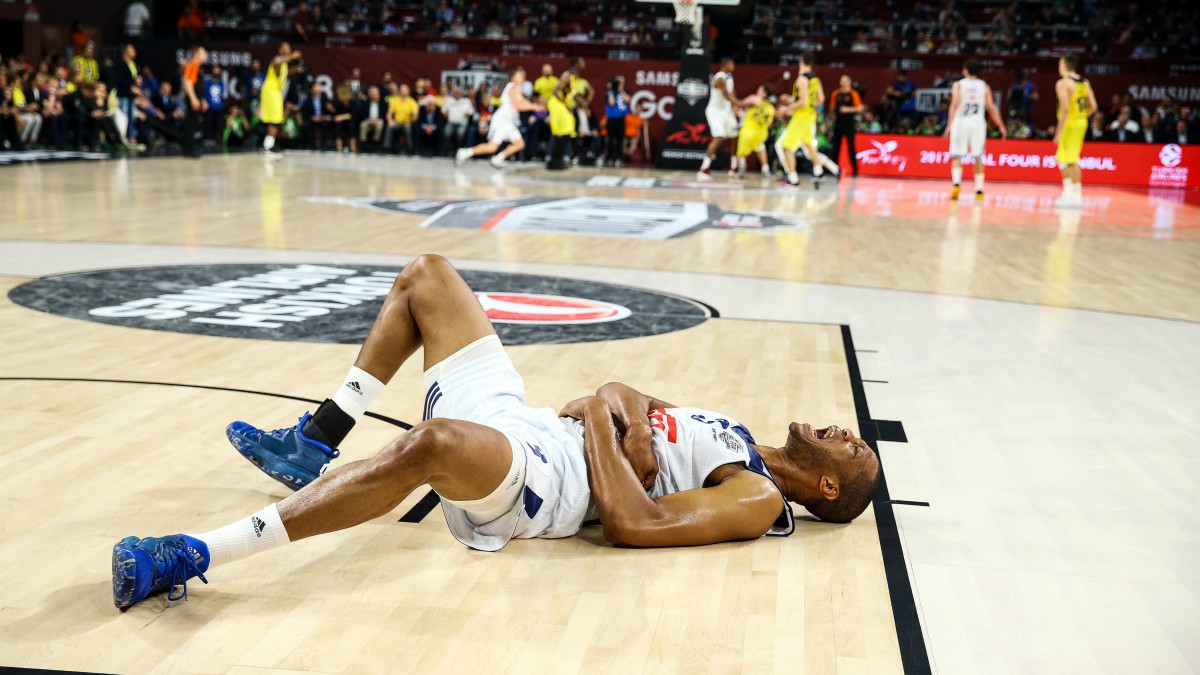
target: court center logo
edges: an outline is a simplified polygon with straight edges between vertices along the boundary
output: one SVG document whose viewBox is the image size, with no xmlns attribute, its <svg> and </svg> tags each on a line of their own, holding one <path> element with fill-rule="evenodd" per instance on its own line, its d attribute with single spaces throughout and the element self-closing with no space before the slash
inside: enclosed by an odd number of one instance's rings
<svg viewBox="0 0 1200 675">
<path fill-rule="evenodd" d="M 114 269 L 44 277 L 11 289 L 8 298 L 18 305 L 56 315 L 118 326 L 222 337 L 359 345 L 364 339 L 402 267 L 300 264 L 292 265 L 231 264 Z M 713 314 L 706 305 L 682 297 L 618 285 L 556 277 L 463 270 L 463 275 L 506 345 L 556 344 L 604 341 L 668 333 L 699 325 Z"/>
</svg>

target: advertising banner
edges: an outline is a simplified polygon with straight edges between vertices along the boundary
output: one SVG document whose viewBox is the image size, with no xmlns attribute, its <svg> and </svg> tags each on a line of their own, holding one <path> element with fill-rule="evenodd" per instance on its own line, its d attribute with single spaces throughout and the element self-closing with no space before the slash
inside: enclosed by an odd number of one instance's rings
<svg viewBox="0 0 1200 675">
<path fill-rule="evenodd" d="M 1080 162 L 1084 184 L 1167 188 L 1200 188 L 1200 146 L 1164 144 L 1085 142 Z M 899 177 L 948 179 L 950 172 L 949 140 L 944 137 L 859 134 L 857 155 L 860 175 Z M 1055 157 L 1056 147 L 1049 141 L 992 139 L 987 141 L 983 158 L 988 181 L 1004 181 L 1058 183 L 1062 179 Z M 968 162 L 964 162 L 964 175 L 969 177 L 972 171 Z M 840 164 L 848 169 L 848 159 L 843 152 Z"/>
</svg>

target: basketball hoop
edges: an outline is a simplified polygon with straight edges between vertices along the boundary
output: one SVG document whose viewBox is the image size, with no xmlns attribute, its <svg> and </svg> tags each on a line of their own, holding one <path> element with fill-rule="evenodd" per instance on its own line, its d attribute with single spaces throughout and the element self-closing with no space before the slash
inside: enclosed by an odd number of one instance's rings
<svg viewBox="0 0 1200 675">
<path fill-rule="evenodd" d="M 683 25 L 694 25 L 697 21 L 699 5 L 695 0 L 671 0 L 676 12 L 675 23 Z"/>
</svg>

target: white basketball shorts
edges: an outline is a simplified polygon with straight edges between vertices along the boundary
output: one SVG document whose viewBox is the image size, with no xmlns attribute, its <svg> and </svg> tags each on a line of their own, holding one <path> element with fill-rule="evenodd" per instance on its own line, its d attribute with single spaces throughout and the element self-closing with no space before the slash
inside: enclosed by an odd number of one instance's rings
<svg viewBox="0 0 1200 675">
<path fill-rule="evenodd" d="M 986 137 L 987 126 L 985 120 L 981 117 L 968 117 L 954 120 L 950 131 L 950 155 L 959 157 L 966 156 L 978 156 L 982 154 Z"/>
<path fill-rule="evenodd" d="M 512 143 L 523 141 L 523 138 L 518 127 L 509 120 L 507 120 L 502 117 L 493 117 L 491 120 L 488 135 L 488 142 L 501 143 L 507 142 Z"/>
<path fill-rule="evenodd" d="M 476 525 L 465 510 L 442 499 L 442 510 L 451 533 L 462 543 L 477 550 L 494 551 L 503 548 L 511 538 L 559 538 L 573 535 L 578 531 L 588 511 L 590 498 L 582 436 L 570 419 L 560 419 L 555 410 L 548 408 L 531 408 L 525 405 L 523 382 L 495 334 L 475 341 L 425 372 L 426 393 L 423 419 L 443 418 L 467 421 L 494 428 L 507 436 L 516 456 L 510 475 L 499 489 L 521 490 L 511 510 L 490 522 Z M 510 480 L 522 467 L 525 481 L 512 485 Z M 493 501 L 495 493 L 486 499 Z"/>
<path fill-rule="evenodd" d="M 715 138 L 737 138 L 739 127 L 736 117 L 733 112 L 732 108 L 724 109 L 723 108 L 706 108 L 706 119 L 709 126 L 711 135 Z"/>
</svg>

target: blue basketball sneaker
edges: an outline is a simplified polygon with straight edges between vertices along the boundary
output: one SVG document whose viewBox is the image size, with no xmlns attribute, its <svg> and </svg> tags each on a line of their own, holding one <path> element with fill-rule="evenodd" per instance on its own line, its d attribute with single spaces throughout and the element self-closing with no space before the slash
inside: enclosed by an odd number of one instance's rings
<svg viewBox="0 0 1200 675">
<path fill-rule="evenodd" d="M 210 559 L 207 546 L 199 540 L 180 534 L 165 537 L 149 538 L 128 537 L 115 544 L 112 553 L 112 584 L 114 605 L 123 610 L 153 595 L 168 591 L 168 600 L 174 601 L 187 598 L 187 580 L 198 576 L 203 583 L 208 583 L 204 575 L 208 568 Z M 179 594 L 174 594 L 176 587 L 181 587 Z"/>
<path fill-rule="evenodd" d="M 305 413 L 296 426 L 267 432 L 241 421 L 236 421 L 227 426 L 227 436 L 234 447 L 257 467 L 272 478 L 294 490 L 298 490 L 311 482 L 324 472 L 330 461 L 340 455 L 339 451 L 304 435 L 301 430 L 312 415 Z"/>
</svg>

